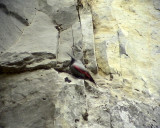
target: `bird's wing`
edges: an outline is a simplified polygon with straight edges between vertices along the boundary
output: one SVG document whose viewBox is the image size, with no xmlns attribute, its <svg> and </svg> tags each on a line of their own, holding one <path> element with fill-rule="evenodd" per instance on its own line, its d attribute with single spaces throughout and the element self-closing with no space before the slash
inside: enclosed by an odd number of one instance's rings
<svg viewBox="0 0 160 128">
<path fill-rule="evenodd" d="M 90 80 L 91 76 L 88 71 L 87 72 L 85 68 L 85 70 L 80 67 L 76 65 L 73 65 L 75 69 L 79 71 L 79 72 L 83 74 L 88 78 L 89 78 Z"/>
<path fill-rule="evenodd" d="M 76 60 L 74 64 L 72 65 L 75 65 L 79 67 L 81 69 L 87 72 L 88 72 L 84 65 L 83 64 L 80 60 Z"/>
<path fill-rule="evenodd" d="M 88 71 L 84 70 L 79 67 L 75 65 L 72 66 L 81 73 L 85 75 L 86 79 L 89 79 L 91 81 L 95 84 L 96 84 L 94 80 L 91 75 L 90 75 Z"/>
</svg>

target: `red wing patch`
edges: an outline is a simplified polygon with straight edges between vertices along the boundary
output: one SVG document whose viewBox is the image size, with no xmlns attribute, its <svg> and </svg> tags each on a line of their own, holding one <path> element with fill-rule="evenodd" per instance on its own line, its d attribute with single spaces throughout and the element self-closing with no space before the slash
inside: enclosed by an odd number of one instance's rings
<svg viewBox="0 0 160 128">
<path fill-rule="evenodd" d="M 88 76 L 86 77 L 91 78 L 90 74 L 87 72 L 83 70 L 81 70 L 78 66 L 72 65 L 81 73 L 86 75 L 84 76 Z"/>
</svg>

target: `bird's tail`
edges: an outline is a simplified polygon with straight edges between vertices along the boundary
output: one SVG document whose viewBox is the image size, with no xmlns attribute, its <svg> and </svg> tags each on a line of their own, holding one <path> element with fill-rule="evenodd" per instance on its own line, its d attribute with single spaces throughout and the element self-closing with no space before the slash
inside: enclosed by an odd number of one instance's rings
<svg viewBox="0 0 160 128">
<path fill-rule="evenodd" d="M 92 81 L 96 86 L 96 83 L 92 77 L 90 79 L 91 83 Z"/>
</svg>

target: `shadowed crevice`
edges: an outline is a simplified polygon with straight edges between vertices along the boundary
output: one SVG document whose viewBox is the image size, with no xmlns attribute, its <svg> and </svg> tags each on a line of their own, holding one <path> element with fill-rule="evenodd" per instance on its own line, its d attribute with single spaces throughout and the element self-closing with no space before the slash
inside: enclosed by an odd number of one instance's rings
<svg viewBox="0 0 160 128">
<path fill-rule="evenodd" d="M 12 55 L 11 53 L 7 53 L 9 54 L 5 54 L 1 57 L 4 59 L 0 62 L 0 74 L 7 73 L 18 73 L 23 72 L 36 70 L 41 69 L 47 69 L 54 68 L 56 65 L 56 59 L 55 61 L 56 56 L 54 54 L 48 53 L 35 53 L 29 54 L 25 53 L 17 54 L 16 53 Z M 10 60 L 10 62 L 7 62 L 6 59 L 7 57 L 7 60 Z"/>
</svg>

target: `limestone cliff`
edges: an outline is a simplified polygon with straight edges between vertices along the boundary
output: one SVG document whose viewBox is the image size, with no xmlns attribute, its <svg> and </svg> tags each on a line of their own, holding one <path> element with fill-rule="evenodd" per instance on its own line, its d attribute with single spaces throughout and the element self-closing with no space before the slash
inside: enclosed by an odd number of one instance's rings
<svg viewBox="0 0 160 128">
<path fill-rule="evenodd" d="M 22 0 L 0 0 L 0 95 L 0 128 L 160 128 L 160 39 L 160 0 Z M 86 80 L 78 79 L 70 74 L 69 66 L 70 58 L 67 53 L 73 54 L 77 58 L 81 60 L 91 73 L 97 84 L 97 86 Z"/>
</svg>

